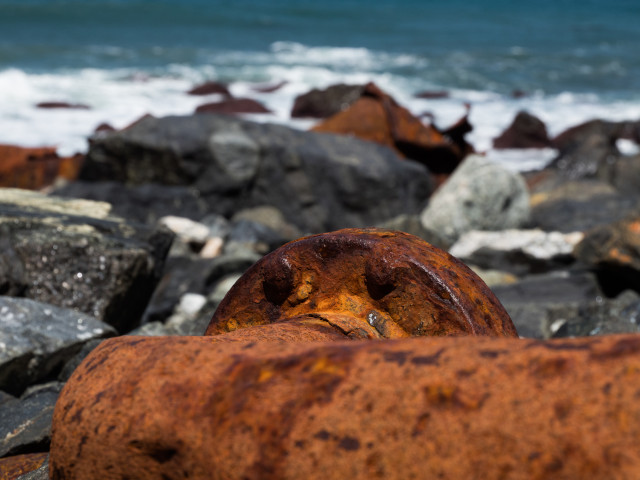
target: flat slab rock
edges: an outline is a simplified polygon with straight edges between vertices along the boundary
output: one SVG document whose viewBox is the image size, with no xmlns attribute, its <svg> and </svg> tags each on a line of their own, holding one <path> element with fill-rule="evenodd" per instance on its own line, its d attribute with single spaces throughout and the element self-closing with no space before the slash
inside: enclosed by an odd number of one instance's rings
<svg viewBox="0 0 640 480">
<path fill-rule="evenodd" d="M 1 189 L 0 194 L 0 294 L 28 298 L 63 307 L 76 309 L 114 326 L 121 331 L 130 330 L 136 326 L 160 276 L 173 234 L 164 228 L 151 228 L 110 215 L 110 205 L 103 202 L 64 199 L 23 190 Z"/>
<path fill-rule="evenodd" d="M 24 453 L 39 452 L 47 451 L 50 441 L 52 417 L 54 411 L 54 407 L 63 386 L 61 382 L 52 382 L 47 384 L 35 387 L 23 395 L 20 399 L 13 399 L 3 404 L 0 410 L 0 457 Z"/>
<path fill-rule="evenodd" d="M 18 395 L 28 386 L 44 379 L 58 370 L 81 349 L 86 342 L 95 339 L 113 336 L 117 333 L 111 326 L 88 315 L 72 310 L 38 302 L 24 298 L 0 297 L 0 389 Z"/>
</svg>

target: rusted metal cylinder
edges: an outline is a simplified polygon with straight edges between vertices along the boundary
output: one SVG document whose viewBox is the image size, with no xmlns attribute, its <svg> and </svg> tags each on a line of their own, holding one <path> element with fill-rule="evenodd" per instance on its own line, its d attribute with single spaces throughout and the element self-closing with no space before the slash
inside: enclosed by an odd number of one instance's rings
<svg viewBox="0 0 640 480">
<path fill-rule="evenodd" d="M 447 253 L 414 236 L 405 233 L 373 229 L 346 229 L 307 237 L 285 245 L 262 259 L 249 269 L 230 291 L 216 311 L 206 331 L 206 335 L 217 335 L 249 326 L 280 322 L 304 314 L 352 332 L 359 332 L 367 338 L 398 338 L 410 336 L 481 335 L 516 337 L 517 333 L 510 318 L 500 303 L 483 281 L 465 265 Z"/>
<path fill-rule="evenodd" d="M 453 479 L 611 479 L 636 478 L 640 469 L 640 335 L 627 335 L 551 341 L 547 342 L 486 337 L 416 338 L 382 341 L 286 343 L 227 341 L 223 337 L 120 337 L 104 341 L 78 368 L 61 393 L 54 413 L 50 459 L 52 479 L 66 479 L 311 479 L 430 478 Z"/>
</svg>

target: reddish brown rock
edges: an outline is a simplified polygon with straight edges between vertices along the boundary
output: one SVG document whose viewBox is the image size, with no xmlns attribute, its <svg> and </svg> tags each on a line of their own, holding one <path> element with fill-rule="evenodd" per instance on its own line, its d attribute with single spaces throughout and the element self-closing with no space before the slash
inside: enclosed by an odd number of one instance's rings
<svg viewBox="0 0 640 480">
<path fill-rule="evenodd" d="M 326 118 L 336 114 L 346 109 L 363 96 L 365 85 L 357 85 L 337 84 L 322 90 L 318 89 L 314 89 L 307 93 L 299 96 L 295 98 L 291 113 L 291 118 L 301 118 L 305 117 L 314 118 Z"/>
<path fill-rule="evenodd" d="M 234 114 L 257 113 L 273 113 L 260 103 L 252 99 L 246 98 L 234 98 L 218 102 L 209 103 L 196 107 L 196 113 L 211 113 Z"/>
<path fill-rule="evenodd" d="M 36 105 L 37 108 L 46 109 L 90 109 L 89 105 L 81 104 L 73 104 L 66 102 L 50 101 L 52 102 L 41 102 Z"/>
<path fill-rule="evenodd" d="M 17 480 L 20 476 L 40 468 L 48 457 L 48 453 L 32 453 L 7 457 L 0 459 L 0 480 Z"/>
<path fill-rule="evenodd" d="M 76 179 L 83 160 L 83 155 L 77 155 L 70 157 L 59 157 L 54 147 L 41 147 L 31 148 L 12 145 L 0 145 L 0 187 L 8 187 L 30 189 L 40 189 L 53 183 L 57 177 L 72 180 Z"/>
<path fill-rule="evenodd" d="M 233 287 L 219 306 L 206 331 L 206 335 L 216 335 L 251 326 L 279 322 L 303 315 L 308 315 L 340 329 L 366 338 L 395 338 L 413 335 L 487 335 L 516 337 L 517 333 L 509 316 L 484 282 L 464 264 L 445 252 L 412 235 L 376 229 L 345 229 L 334 232 L 306 237 L 283 246 L 255 263 Z"/>
<path fill-rule="evenodd" d="M 211 81 L 197 86 L 186 92 L 190 95 L 202 95 L 219 94 L 223 95 L 227 97 L 231 97 L 231 94 L 226 84 Z"/>
<path fill-rule="evenodd" d="M 421 163 L 434 173 L 451 173 L 466 154 L 469 147 L 466 143 L 462 145 L 457 144 L 433 126 L 426 125 L 373 84 L 369 83 L 366 87 L 361 97 L 347 109 L 336 114 L 314 127 L 313 131 L 352 135 L 387 146 L 395 150 L 399 155 Z"/>
<path fill-rule="evenodd" d="M 263 342 L 222 342 L 222 337 L 120 337 L 104 341 L 78 368 L 59 397 L 54 416 L 50 457 L 51 479 L 156 478 L 372 479 L 438 478 L 443 479 L 590 479 L 635 478 L 640 470 L 640 404 L 636 398 L 640 379 L 640 335 L 545 341 L 476 337 L 403 339 L 380 342 L 341 342 L 294 344 Z"/>
<path fill-rule="evenodd" d="M 499 136 L 493 140 L 493 146 L 497 149 L 505 149 L 550 148 L 552 143 L 548 136 L 545 124 L 538 118 L 524 111 L 519 111 L 510 126 Z"/>
</svg>

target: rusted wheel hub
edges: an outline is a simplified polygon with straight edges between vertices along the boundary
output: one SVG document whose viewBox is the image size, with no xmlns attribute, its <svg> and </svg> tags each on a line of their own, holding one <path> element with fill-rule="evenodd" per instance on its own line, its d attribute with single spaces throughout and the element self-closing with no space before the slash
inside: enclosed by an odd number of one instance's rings
<svg viewBox="0 0 640 480">
<path fill-rule="evenodd" d="M 295 322 L 301 325 L 319 323 L 329 324 L 351 338 L 395 338 L 411 336 L 476 335 L 517 337 L 516 330 L 508 314 L 484 282 L 464 264 L 445 252 L 410 234 L 374 229 L 345 229 L 334 232 L 306 237 L 287 244 L 268 255 L 251 267 L 229 292 L 213 316 L 205 335 L 216 335 L 251 326 L 282 322 Z"/>
</svg>

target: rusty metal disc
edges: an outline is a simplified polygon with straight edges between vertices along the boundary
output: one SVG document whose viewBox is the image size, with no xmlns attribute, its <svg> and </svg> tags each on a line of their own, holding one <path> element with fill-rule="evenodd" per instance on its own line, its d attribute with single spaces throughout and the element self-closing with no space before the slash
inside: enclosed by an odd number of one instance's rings
<svg viewBox="0 0 640 480">
<path fill-rule="evenodd" d="M 478 335 L 517 337 L 517 332 L 508 314 L 486 284 L 464 264 L 446 252 L 435 247 L 415 236 L 400 232 L 375 229 L 346 229 L 307 237 L 285 245 L 258 261 L 238 280 L 218 307 L 204 335 L 216 335 L 251 326 L 287 321 L 295 317 L 305 317 L 311 321 L 323 321 L 355 338 L 396 338 L 412 336 Z"/>
</svg>

